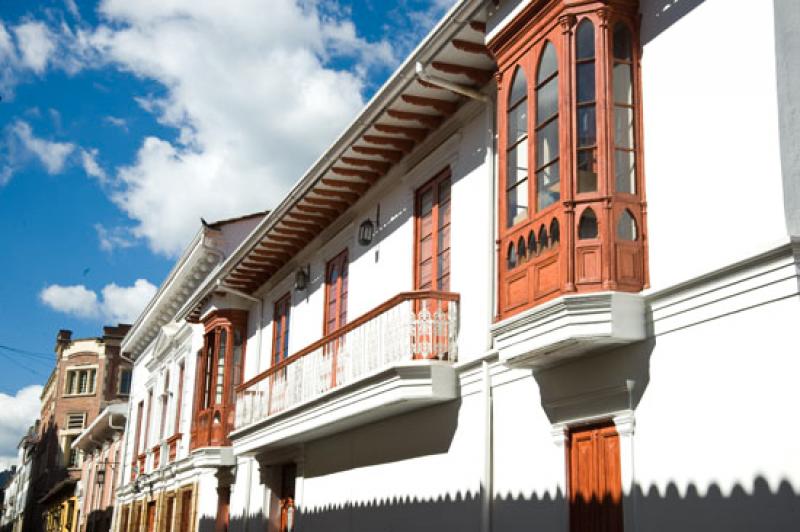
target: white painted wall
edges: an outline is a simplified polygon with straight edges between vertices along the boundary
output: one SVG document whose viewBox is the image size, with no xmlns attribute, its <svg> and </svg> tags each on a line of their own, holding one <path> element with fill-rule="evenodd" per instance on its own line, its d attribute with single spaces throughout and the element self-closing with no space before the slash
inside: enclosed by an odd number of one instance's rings
<svg viewBox="0 0 800 532">
<path fill-rule="evenodd" d="M 658 289 L 751 256 L 787 239 L 781 178 L 772 1 L 705 0 L 657 35 L 661 20 L 668 17 L 664 0 L 641 0 L 643 49 L 642 59 L 644 131 L 651 287 Z M 684 0 L 670 8 L 678 10 L 697 1 Z"/>
</svg>

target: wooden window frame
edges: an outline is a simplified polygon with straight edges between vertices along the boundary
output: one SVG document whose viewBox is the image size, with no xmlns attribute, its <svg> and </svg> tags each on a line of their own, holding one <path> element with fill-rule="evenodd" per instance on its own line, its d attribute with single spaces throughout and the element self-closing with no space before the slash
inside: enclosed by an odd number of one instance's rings
<svg viewBox="0 0 800 532">
<path fill-rule="evenodd" d="M 138 474 L 142 474 L 142 471 L 137 471 L 138 457 L 139 453 L 142 423 L 144 412 L 144 400 L 140 400 L 137 405 L 136 424 L 136 429 L 134 434 L 133 453 L 131 460 L 132 464 L 132 470 L 131 479 L 135 478 Z"/>
<path fill-rule="evenodd" d="M 450 212 L 450 220 L 448 224 L 450 232 L 447 249 L 452 253 L 452 190 L 451 171 L 449 167 L 441 171 L 421 186 L 416 189 L 414 195 L 414 233 L 413 258 L 414 262 L 413 275 L 413 285 L 415 290 L 422 290 L 420 258 L 421 253 L 420 240 L 422 228 L 421 203 L 421 196 L 429 190 L 433 191 L 431 229 L 431 287 L 426 289 L 437 291 L 449 292 L 452 272 L 450 256 L 448 256 L 448 285 L 446 289 L 441 289 L 437 286 L 440 279 L 440 272 L 438 266 L 439 245 L 438 241 L 439 231 L 443 228 L 439 228 L 440 203 L 439 188 L 442 183 L 449 182 L 450 190 L 448 197 Z"/>
<path fill-rule="evenodd" d="M 331 334 L 343 326 L 347 323 L 347 307 L 349 291 L 349 253 L 347 247 L 335 256 L 326 262 L 325 275 L 325 288 L 323 328 L 323 337 Z M 337 277 L 336 284 L 336 294 L 335 325 L 329 330 L 328 326 L 330 319 L 329 310 L 329 298 L 330 276 L 332 267 L 338 265 L 342 266 Z M 348 279 L 347 289 L 344 293 L 344 305 L 342 301 L 342 289 L 344 277 Z M 345 318 L 342 322 L 342 307 L 344 307 Z M 345 275 L 341 273 L 346 271 Z"/>
<path fill-rule="evenodd" d="M 65 372 L 64 387 L 63 395 L 69 397 L 92 396 L 96 394 L 97 384 L 97 373 L 99 368 L 96 364 L 91 366 L 75 366 L 67 368 Z M 87 391 L 80 393 L 80 381 L 82 373 L 86 373 L 86 383 Z M 73 375 L 74 379 L 70 380 Z"/>
<path fill-rule="evenodd" d="M 291 292 L 290 291 L 275 301 L 273 313 L 272 364 L 273 366 L 278 364 L 289 356 L 288 345 L 292 305 Z M 283 308 L 286 312 L 280 312 Z M 282 338 L 278 338 L 280 333 Z M 278 325 L 280 323 L 280 332 Z M 283 342 L 279 342 L 283 338 Z"/>
<path fill-rule="evenodd" d="M 183 394 L 183 390 L 185 378 L 185 360 L 181 360 L 178 366 L 179 367 L 178 374 L 178 389 L 175 404 L 175 415 L 173 431 L 173 435 L 177 435 L 180 434 L 180 420 L 182 412 Z"/>
<path fill-rule="evenodd" d="M 198 354 L 197 365 L 195 398 L 192 423 L 191 450 L 202 447 L 230 446 L 228 435 L 233 429 L 235 406 L 234 390 L 240 383 L 236 379 L 243 380 L 247 338 L 247 312 L 243 310 L 226 309 L 215 311 L 204 320 L 205 329 L 204 346 Z M 238 368 L 235 363 L 237 344 L 237 334 L 240 341 Z M 226 339 L 224 353 L 221 347 L 221 338 L 224 331 Z M 219 392 L 220 380 L 219 369 L 223 368 L 221 393 Z M 220 357 L 224 358 L 220 367 Z M 219 417 L 218 423 L 213 421 Z"/>
</svg>

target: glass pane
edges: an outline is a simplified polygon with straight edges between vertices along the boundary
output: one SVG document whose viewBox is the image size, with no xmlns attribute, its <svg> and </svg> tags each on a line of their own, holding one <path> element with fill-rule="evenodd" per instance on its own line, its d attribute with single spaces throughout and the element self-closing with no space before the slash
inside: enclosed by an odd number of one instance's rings
<svg viewBox="0 0 800 532">
<path fill-rule="evenodd" d="M 508 112 L 508 145 L 515 143 L 516 141 L 525 137 L 527 133 L 527 99 Z"/>
<path fill-rule="evenodd" d="M 528 237 L 528 249 L 530 254 L 533 255 L 537 253 L 536 237 L 533 231 L 530 231 Z"/>
<path fill-rule="evenodd" d="M 547 83 L 539 88 L 536 93 L 537 101 L 537 125 L 541 124 L 554 115 L 558 113 L 558 77 L 552 79 Z"/>
<path fill-rule="evenodd" d="M 586 63 L 580 63 L 576 65 L 576 79 L 577 101 L 578 103 L 585 102 L 590 102 L 595 100 L 595 62 L 588 62 Z"/>
<path fill-rule="evenodd" d="M 618 63 L 614 65 L 613 74 L 614 101 L 617 103 L 624 103 L 632 106 L 632 92 L 631 69 L 630 64 Z"/>
<path fill-rule="evenodd" d="M 215 404 L 221 404 L 223 401 L 223 395 L 225 376 L 225 370 L 227 339 L 227 329 L 222 329 L 220 333 L 219 347 L 217 355 L 217 379 L 215 391 Z"/>
<path fill-rule="evenodd" d="M 622 240 L 633 241 L 637 240 L 637 233 L 635 220 L 629 211 L 625 210 L 620 217 L 617 227 L 617 237 Z"/>
<path fill-rule="evenodd" d="M 437 244 L 439 253 L 449 249 L 450 245 L 450 227 L 449 225 L 439 230 L 437 237 Z"/>
<path fill-rule="evenodd" d="M 508 102 L 510 107 L 526 96 L 527 86 L 526 78 L 523 70 L 519 66 L 515 71 L 513 82 L 512 84 Z"/>
<path fill-rule="evenodd" d="M 576 34 L 576 55 L 577 59 L 588 59 L 594 57 L 594 28 L 591 22 L 587 18 L 579 24 Z"/>
<path fill-rule="evenodd" d="M 517 244 L 517 250 L 518 262 L 521 263 L 525 260 L 526 256 L 526 246 L 524 238 L 520 237 Z"/>
<path fill-rule="evenodd" d="M 424 216 L 432 211 L 433 203 L 433 190 L 429 189 L 424 192 L 421 197 L 419 202 L 420 206 L 420 216 Z"/>
<path fill-rule="evenodd" d="M 538 245 L 540 250 L 545 250 L 548 246 L 548 242 L 547 231 L 543 225 L 541 225 L 538 234 Z"/>
<path fill-rule="evenodd" d="M 506 187 L 509 188 L 518 182 L 527 178 L 528 174 L 528 148 L 527 143 L 521 143 L 508 152 L 507 168 L 508 172 L 507 178 Z"/>
<path fill-rule="evenodd" d="M 635 159 L 633 151 L 627 151 L 617 150 L 615 153 L 615 186 L 617 192 L 621 192 L 635 194 Z"/>
<path fill-rule="evenodd" d="M 510 227 L 527 217 L 528 213 L 528 182 L 526 180 L 521 182 L 515 187 L 508 191 L 507 222 L 507 226 Z"/>
<path fill-rule="evenodd" d="M 595 150 L 582 150 L 577 153 L 578 193 L 592 192 L 597 190 L 597 176 L 595 154 Z"/>
<path fill-rule="evenodd" d="M 554 120 L 537 132 L 536 137 L 537 142 L 536 149 L 536 167 L 539 168 L 559 157 L 559 141 L 558 136 L 559 132 L 558 128 L 559 120 Z"/>
<path fill-rule="evenodd" d="M 541 83 L 558 71 L 557 58 L 554 45 L 549 42 L 545 46 L 540 61 L 537 79 L 537 85 Z"/>
<path fill-rule="evenodd" d="M 588 208 L 583 213 L 579 222 L 578 235 L 579 239 L 589 239 L 596 238 L 598 234 L 598 227 L 596 215 L 592 209 Z"/>
<path fill-rule="evenodd" d="M 588 146 L 592 146 L 596 144 L 596 119 L 595 106 L 589 106 L 579 107 L 577 111 L 577 122 L 578 138 L 577 142 L 579 147 Z"/>
<path fill-rule="evenodd" d="M 613 39 L 613 53 L 615 58 L 627 60 L 632 60 L 631 45 L 631 37 L 627 26 L 622 23 L 617 23 L 614 28 Z"/>
<path fill-rule="evenodd" d="M 619 148 L 624 148 L 631 149 L 634 147 L 633 108 L 623 107 L 615 107 L 615 145 Z"/>
<path fill-rule="evenodd" d="M 537 210 L 541 210 L 560 200 L 560 187 L 559 164 L 557 162 L 541 170 L 537 174 Z"/>
<path fill-rule="evenodd" d="M 517 263 L 517 255 L 516 255 L 514 243 L 512 241 L 509 246 L 507 253 L 507 269 L 511 269 L 515 267 Z"/>
<path fill-rule="evenodd" d="M 560 227 L 559 223 L 557 219 L 553 219 L 550 225 L 550 233 L 551 243 L 554 245 L 559 243 L 560 239 Z"/>
<path fill-rule="evenodd" d="M 444 181 L 439 184 L 439 201 L 440 205 L 448 201 L 450 197 L 451 188 L 451 184 L 449 179 Z"/>
</svg>

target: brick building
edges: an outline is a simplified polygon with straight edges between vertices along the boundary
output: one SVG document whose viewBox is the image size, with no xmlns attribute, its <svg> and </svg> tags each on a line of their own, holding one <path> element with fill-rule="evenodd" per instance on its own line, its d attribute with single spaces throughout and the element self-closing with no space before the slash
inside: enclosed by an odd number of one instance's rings
<svg viewBox="0 0 800 532">
<path fill-rule="evenodd" d="M 42 392 L 39 431 L 36 437 L 31 479 L 32 494 L 24 527 L 26 531 L 71 532 L 77 530 L 79 521 L 78 484 L 81 478 L 81 456 L 79 450 L 73 448 L 73 442 L 107 405 L 126 401 L 130 390 L 130 365 L 120 353 L 120 343 L 130 326 L 121 325 L 104 327 L 102 337 L 73 339 L 71 331 L 62 330 L 58 333 L 55 346 L 56 360 L 55 367 Z"/>
</svg>

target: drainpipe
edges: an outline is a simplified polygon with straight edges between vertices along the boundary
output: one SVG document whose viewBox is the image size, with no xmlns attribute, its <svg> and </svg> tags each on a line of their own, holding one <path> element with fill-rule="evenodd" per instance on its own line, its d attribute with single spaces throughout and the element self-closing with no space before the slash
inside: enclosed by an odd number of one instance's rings
<svg viewBox="0 0 800 532">
<path fill-rule="evenodd" d="M 491 380 L 489 364 L 485 359 L 482 363 L 484 407 L 485 409 L 484 416 L 484 464 L 481 486 L 481 532 L 491 532 L 492 526 L 491 527 L 493 487 L 493 439 L 492 430 L 493 426 L 492 411 L 492 401 Z"/>
<path fill-rule="evenodd" d="M 471 88 L 463 86 L 437 76 L 429 74 L 425 71 L 425 66 L 420 62 L 416 62 L 416 75 L 422 80 L 438 87 L 467 97 L 476 100 L 484 102 L 488 102 L 489 98 L 484 94 Z"/>
<path fill-rule="evenodd" d="M 494 98 L 489 98 L 488 105 L 487 128 L 489 137 L 487 143 L 487 153 L 486 162 L 488 169 L 488 175 L 491 186 L 488 196 L 489 203 L 488 208 L 491 217 L 489 241 L 491 250 L 488 261 L 491 281 L 488 285 L 489 293 L 487 299 L 489 305 L 487 323 L 493 324 L 498 307 L 497 300 L 498 289 L 498 245 L 497 240 L 498 230 L 498 218 L 497 205 L 498 191 L 496 141 L 496 103 Z M 494 346 L 491 331 L 487 329 L 487 350 L 491 350 Z"/>
</svg>

